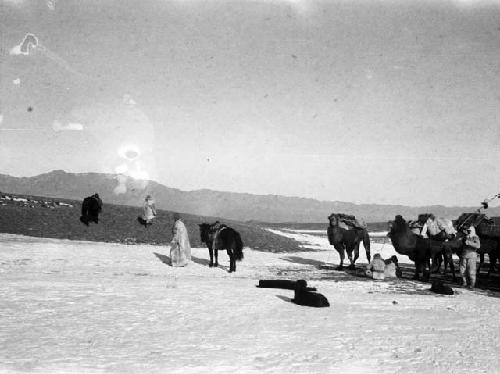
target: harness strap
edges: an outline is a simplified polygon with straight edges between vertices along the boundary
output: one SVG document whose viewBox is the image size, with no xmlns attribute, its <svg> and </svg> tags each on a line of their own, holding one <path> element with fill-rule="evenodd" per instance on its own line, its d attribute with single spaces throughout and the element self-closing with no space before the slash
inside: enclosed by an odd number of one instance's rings
<svg viewBox="0 0 500 374">
<path fill-rule="evenodd" d="M 216 230 L 216 232 L 215 232 L 213 241 L 212 245 L 212 249 L 215 249 L 215 245 L 216 241 L 217 238 L 221 231 L 222 232 L 225 228 L 226 230 L 227 226 L 224 226 Z"/>
</svg>

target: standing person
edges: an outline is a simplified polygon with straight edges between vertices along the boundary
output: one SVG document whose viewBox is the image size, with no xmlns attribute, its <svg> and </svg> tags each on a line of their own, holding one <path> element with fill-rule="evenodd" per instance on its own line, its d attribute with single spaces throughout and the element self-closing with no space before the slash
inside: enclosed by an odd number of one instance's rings
<svg viewBox="0 0 500 374">
<path fill-rule="evenodd" d="M 191 249 L 187 230 L 178 213 L 174 213 L 174 224 L 172 229 L 173 237 L 171 244 L 170 257 L 172 266 L 186 266 L 191 259 Z"/>
<path fill-rule="evenodd" d="M 90 221 L 98 223 L 98 217 L 102 210 L 103 203 L 98 194 L 99 193 L 94 193 L 96 194 L 86 197 L 83 201 L 81 211 L 80 221 L 88 226 Z"/>
<path fill-rule="evenodd" d="M 477 251 L 480 247 L 480 240 L 476 233 L 474 226 L 465 226 L 462 230 L 465 235 L 464 242 L 464 246 L 462 252 L 460 256 L 460 274 L 462 278 L 462 282 L 463 286 L 467 286 L 471 289 L 475 288 L 476 278 L 476 273 Z"/>
<path fill-rule="evenodd" d="M 143 215 L 138 217 L 138 221 L 142 224 L 147 227 L 147 225 L 151 225 L 153 220 L 157 214 L 156 210 L 155 203 L 151 195 L 147 195 L 145 199 L 144 205 L 143 208 Z"/>
</svg>

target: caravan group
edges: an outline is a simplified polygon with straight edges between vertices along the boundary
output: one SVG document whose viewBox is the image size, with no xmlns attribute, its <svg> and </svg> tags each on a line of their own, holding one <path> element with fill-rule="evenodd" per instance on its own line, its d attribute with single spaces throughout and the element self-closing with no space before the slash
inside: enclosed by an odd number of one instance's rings
<svg viewBox="0 0 500 374">
<path fill-rule="evenodd" d="M 407 225 L 412 234 L 418 238 L 412 241 L 416 243 L 415 252 L 421 255 L 414 255 L 417 269 L 416 277 L 418 278 L 418 265 L 417 260 L 427 269 L 429 260 L 432 260 L 433 268 L 434 272 L 438 272 L 441 264 L 442 256 L 445 260 L 445 273 L 447 263 L 448 263 L 455 279 L 452 253 L 458 254 L 460 261 L 460 273 L 463 285 L 471 288 L 475 288 L 476 278 L 476 271 L 477 253 L 480 247 L 480 240 L 475 230 L 474 224 L 466 219 L 461 219 L 463 214 L 456 223 L 456 229 L 451 220 L 443 218 L 436 218 L 434 214 L 419 214 L 417 221 L 409 221 Z M 390 234 L 394 244 L 395 237 L 394 230 L 398 225 L 393 225 Z M 408 248 L 399 248 L 395 244 L 395 248 L 398 253 L 407 254 L 401 251 Z M 397 216 L 395 222 L 400 221 L 406 224 L 401 216 Z M 470 214 L 465 215 L 470 218 Z"/>
</svg>

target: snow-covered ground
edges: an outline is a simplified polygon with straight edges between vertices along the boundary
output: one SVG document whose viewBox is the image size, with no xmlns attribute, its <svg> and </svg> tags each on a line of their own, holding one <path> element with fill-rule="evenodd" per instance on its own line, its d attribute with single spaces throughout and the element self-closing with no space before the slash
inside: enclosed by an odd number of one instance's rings
<svg viewBox="0 0 500 374">
<path fill-rule="evenodd" d="M 245 259 L 238 264 L 237 273 L 228 274 L 228 255 L 220 254 L 221 268 L 208 268 L 208 251 L 204 248 L 193 248 L 193 262 L 183 269 L 167 266 L 168 246 L 128 245 L 46 239 L 0 234 L 0 372 L 31 373 L 347 373 L 500 373 L 500 341 L 499 294 L 459 289 L 455 296 L 440 296 L 428 292 L 429 285 L 408 280 L 378 282 L 331 269 L 338 259 L 334 250 L 315 241 L 310 244 L 317 250 L 297 253 L 264 253 L 245 248 Z M 269 278 L 304 279 L 329 299 L 331 307 L 318 309 L 299 306 L 289 302 L 293 295 L 290 290 L 256 288 L 259 279 Z M 372 253 L 381 250 L 385 257 L 391 253 L 391 245 L 373 243 Z M 304 243 L 312 238 L 298 233 Z"/>
<path fill-rule="evenodd" d="M 272 229 L 267 229 L 271 232 L 293 239 L 299 242 L 303 248 L 311 250 L 316 250 L 325 252 L 320 257 L 326 257 L 326 261 L 328 264 L 332 263 L 338 265 L 340 261 L 340 257 L 337 251 L 329 243 L 326 234 L 326 230 L 296 230 L 286 229 L 282 230 Z M 387 232 L 378 232 L 374 233 L 370 233 L 370 237 L 384 238 L 384 242 L 380 243 L 370 242 L 370 253 L 373 257 L 373 254 L 378 253 L 385 259 L 389 258 L 393 255 L 397 256 L 400 263 L 412 263 L 407 256 L 402 256 L 396 253 L 391 243 L 389 238 L 387 238 Z M 367 264 L 366 252 L 362 243 L 360 245 L 359 259 L 356 262 Z"/>
</svg>

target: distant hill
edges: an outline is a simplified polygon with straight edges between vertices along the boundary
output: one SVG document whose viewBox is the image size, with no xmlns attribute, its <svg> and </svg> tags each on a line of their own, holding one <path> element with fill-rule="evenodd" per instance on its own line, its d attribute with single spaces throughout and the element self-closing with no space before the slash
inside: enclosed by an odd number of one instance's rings
<svg viewBox="0 0 500 374">
<path fill-rule="evenodd" d="M 106 204 L 100 216 L 98 224 L 91 223 L 88 227 L 80 222 L 81 202 L 68 199 L 49 198 L 23 194 L 0 194 L 0 233 L 20 234 L 37 237 L 136 244 L 142 243 L 164 245 L 169 244 L 172 238 L 173 212 L 163 210 L 159 210 L 154 222 L 150 227 L 146 228 L 137 222 L 137 216 L 141 214 L 141 208 L 122 205 Z M 245 245 L 253 249 L 272 252 L 295 252 L 301 250 L 298 242 L 270 232 L 258 226 L 224 219 L 224 222 L 239 232 Z M 215 217 L 203 217 L 186 214 L 181 214 L 188 231 L 191 245 L 195 247 L 206 247 L 200 240 L 200 236 L 198 224 L 204 222 L 215 222 Z"/>
<path fill-rule="evenodd" d="M 432 206 L 412 207 L 400 205 L 360 204 L 335 201 L 321 201 L 308 198 L 290 197 L 275 195 L 258 195 L 207 190 L 184 191 L 174 188 L 170 188 L 153 181 L 145 182 L 128 178 L 122 187 L 123 193 L 118 194 L 114 192 L 118 184 L 119 175 L 94 173 L 69 173 L 58 170 L 32 177 L 16 177 L 0 174 L 0 191 L 14 193 L 74 199 L 81 199 L 97 191 L 105 203 L 137 206 L 141 205 L 146 194 L 153 195 L 158 207 L 165 210 L 183 212 L 203 216 L 221 217 L 242 221 L 279 222 L 326 222 L 329 214 L 333 212 L 341 212 L 355 215 L 364 219 L 368 222 L 381 222 L 393 219 L 395 215 L 400 214 L 407 219 L 416 218 L 419 213 L 431 212 L 439 216 L 456 219 L 462 212 L 474 211 L 477 207 L 447 207 L 439 205 Z M 500 206 L 486 211 L 491 216 L 500 215 Z"/>
</svg>

